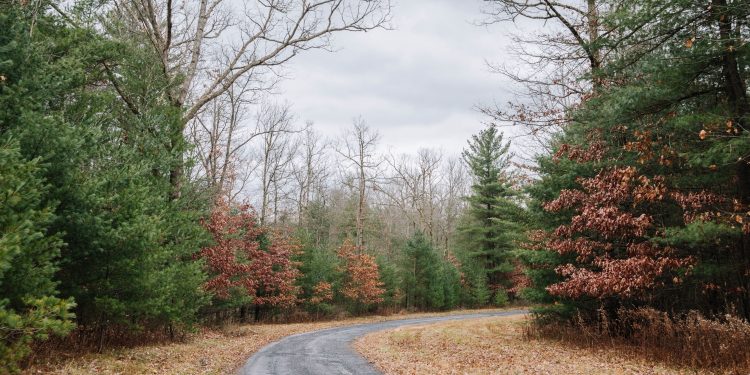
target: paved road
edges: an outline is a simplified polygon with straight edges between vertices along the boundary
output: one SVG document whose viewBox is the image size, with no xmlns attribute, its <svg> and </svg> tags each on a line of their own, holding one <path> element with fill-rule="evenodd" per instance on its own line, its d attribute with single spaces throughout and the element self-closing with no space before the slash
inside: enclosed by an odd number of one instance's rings
<svg viewBox="0 0 750 375">
<path fill-rule="evenodd" d="M 350 344 L 357 338 L 370 332 L 417 324 L 497 316 L 508 316 L 526 313 L 525 309 L 512 311 L 479 313 L 398 320 L 334 328 L 289 336 L 281 340 L 266 346 L 251 357 L 240 371 L 240 375 L 337 375 L 341 374 L 374 375 L 380 373 L 351 348 Z"/>
</svg>

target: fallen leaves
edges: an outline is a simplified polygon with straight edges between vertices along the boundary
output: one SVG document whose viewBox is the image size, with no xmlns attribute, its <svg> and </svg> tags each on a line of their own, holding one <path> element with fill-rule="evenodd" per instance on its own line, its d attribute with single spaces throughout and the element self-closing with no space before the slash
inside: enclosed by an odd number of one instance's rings
<svg viewBox="0 0 750 375">
<path fill-rule="evenodd" d="M 524 338 L 523 331 L 526 317 L 494 317 L 399 328 L 394 330 L 371 333 L 355 342 L 355 348 L 387 375 L 440 374 L 655 374 L 676 374 L 684 372 L 639 359 L 627 358 L 612 350 L 601 350 L 593 351 L 565 346 L 561 343 L 542 341 L 531 341 Z"/>
<path fill-rule="evenodd" d="M 234 374 L 250 356 L 264 346 L 285 336 L 317 330 L 341 326 L 418 317 L 451 315 L 471 312 L 466 310 L 458 310 L 449 313 L 396 314 L 388 316 L 371 316 L 324 322 L 281 324 L 249 324 L 228 326 L 222 329 L 204 329 L 198 332 L 185 343 L 171 343 L 124 349 L 109 350 L 99 354 L 88 354 L 67 359 L 59 358 L 49 358 L 45 364 L 42 360 L 24 372 L 30 374 L 64 374 L 68 375 L 101 374 L 109 375 L 120 374 Z M 494 309 L 474 311 L 497 311 Z"/>
</svg>

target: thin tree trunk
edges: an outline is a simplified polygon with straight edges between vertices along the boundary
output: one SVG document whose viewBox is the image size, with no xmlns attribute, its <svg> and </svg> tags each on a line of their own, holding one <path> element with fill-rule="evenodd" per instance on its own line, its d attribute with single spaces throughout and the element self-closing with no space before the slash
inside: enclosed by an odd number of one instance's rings
<svg viewBox="0 0 750 375">
<path fill-rule="evenodd" d="M 364 238 L 364 212 L 366 187 L 364 163 L 364 147 L 360 147 L 359 180 L 359 196 L 356 223 L 356 236 L 357 248 L 359 252 L 363 251 L 365 243 Z"/>
<path fill-rule="evenodd" d="M 725 90 L 734 114 L 733 119 L 736 123 L 739 130 L 745 129 L 747 125 L 745 117 L 750 109 L 747 96 L 745 83 L 740 72 L 736 53 L 737 47 L 733 38 L 732 19 L 728 11 L 726 0 L 713 0 L 712 8 L 719 27 L 719 33 L 724 46 L 724 51 L 722 55 L 722 67 L 725 83 Z M 742 204 L 750 206 L 750 164 L 744 158 L 740 158 L 736 163 L 735 169 L 737 197 Z M 741 273 L 750 266 L 750 235 L 743 232 L 739 245 L 739 255 L 745 267 L 741 267 Z M 741 295 L 740 300 L 742 310 L 741 315 L 748 319 L 750 318 L 750 302 L 747 297 Z M 745 288 L 750 289 L 750 283 L 744 274 L 739 274 L 738 278 Z"/>
<path fill-rule="evenodd" d="M 598 32 L 599 27 L 598 12 L 596 6 L 596 0 L 587 0 L 587 21 L 589 32 L 589 47 L 592 57 L 591 64 L 592 84 L 595 92 L 600 88 L 601 84 L 600 80 L 596 77 L 597 71 L 601 65 L 601 55 L 598 44 L 599 33 Z"/>
</svg>

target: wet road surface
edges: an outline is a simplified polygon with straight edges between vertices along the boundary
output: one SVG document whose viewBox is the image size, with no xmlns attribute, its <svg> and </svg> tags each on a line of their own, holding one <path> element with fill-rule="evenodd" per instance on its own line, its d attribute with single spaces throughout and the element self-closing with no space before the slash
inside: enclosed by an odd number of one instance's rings
<svg viewBox="0 0 750 375">
<path fill-rule="evenodd" d="M 351 343 L 357 338 L 371 332 L 395 328 L 403 326 L 447 321 L 499 316 L 508 316 L 528 313 L 524 310 L 478 313 L 409 319 L 380 322 L 333 328 L 289 336 L 266 346 L 252 356 L 240 370 L 240 375 L 322 375 L 355 374 L 360 375 L 381 374 L 351 347 Z"/>
</svg>

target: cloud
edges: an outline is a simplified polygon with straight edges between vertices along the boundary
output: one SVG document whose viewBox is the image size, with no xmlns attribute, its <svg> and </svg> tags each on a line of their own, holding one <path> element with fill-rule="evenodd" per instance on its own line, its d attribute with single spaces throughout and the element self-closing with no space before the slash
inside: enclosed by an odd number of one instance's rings
<svg viewBox="0 0 750 375">
<path fill-rule="evenodd" d="M 480 17 L 481 0 L 400 0 L 394 4 L 394 30 L 378 30 L 366 33 L 339 34 L 333 41 L 336 52 L 309 51 L 292 62 L 287 72 L 290 77 L 280 85 L 283 96 L 294 103 L 294 109 L 301 119 L 314 121 L 319 130 L 329 136 L 335 136 L 351 124 L 353 117 L 361 116 L 382 135 L 384 149 L 390 148 L 397 152 L 411 152 L 420 147 L 441 148 L 452 153 L 459 153 L 469 136 L 481 129 L 484 118 L 472 108 L 479 103 L 508 102 L 510 83 L 500 76 L 489 72 L 484 60 L 498 60 L 510 43 L 504 29 L 513 25 L 494 25 L 488 28 L 471 24 Z"/>
</svg>

